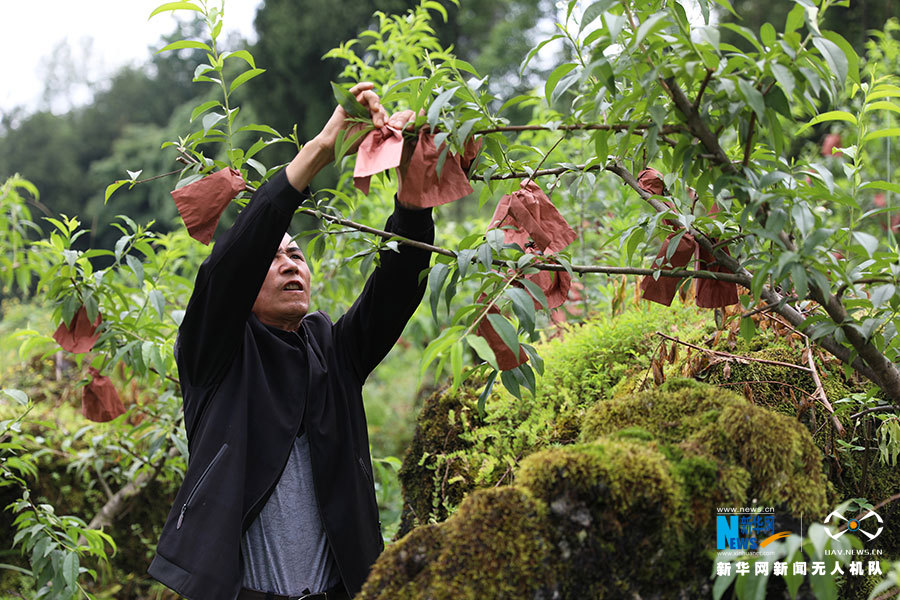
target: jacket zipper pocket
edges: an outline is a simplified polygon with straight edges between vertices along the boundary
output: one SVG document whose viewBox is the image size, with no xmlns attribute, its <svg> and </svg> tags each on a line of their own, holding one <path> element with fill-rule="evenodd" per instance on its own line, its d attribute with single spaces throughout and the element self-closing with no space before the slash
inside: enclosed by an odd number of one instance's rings
<svg viewBox="0 0 900 600">
<path fill-rule="evenodd" d="M 176 530 L 181 528 L 184 516 L 188 506 L 196 493 L 199 489 L 214 465 L 218 462 L 228 448 L 228 444 L 224 443 L 212 460 L 207 466 L 194 486 L 182 507 L 176 525 Z"/>
</svg>

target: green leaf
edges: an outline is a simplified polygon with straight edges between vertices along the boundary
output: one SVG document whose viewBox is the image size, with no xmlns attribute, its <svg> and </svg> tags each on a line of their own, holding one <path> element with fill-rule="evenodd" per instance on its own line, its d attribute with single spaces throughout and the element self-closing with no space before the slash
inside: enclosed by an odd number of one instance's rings
<svg viewBox="0 0 900 600">
<path fill-rule="evenodd" d="M 770 65 L 773 76 L 788 98 L 792 97 L 795 86 L 795 79 L 792 72 L 786 67 L 778 63 L 774 63 Z"/>
<path fill-rule="evenodd" d="M 432 0 L 426 0 L 422 2 L 422 7 L 433 10 L 438 12 L 442 17 L 445 24 L 448 20 L 448 14 L 446 10 L 443 5 L 436 1 Z"/>
<path fill-rule="evenodd" d="M 752 318 L 746 317 L 742 317 L 740 321 L 740 335 L 749 345 L 756 333 L 756 325 Z"/>
<path fill-rule="evenodd" d="M 797 134 L 801 133 L 812 126 L 823 122 L 838 121 L 843 121 L 848 122 L 855 126 L 857 125 L 857 118 L 850 113 L 845 111 L 836 110 L 819 114 L 814 117 L 797 131 Z"/>
<path fill-rule="evenodd" d="M 104 198 L 104 204 L 106 204 L 113 193 L 122 186 L 130 182 L 127 180 L 117 180 L 106 187 Z"/>
<path fill-rule="evenodd" d="M 863 232 L 856 231 L 852 233 L 852 237 L 863 247 L 870 257 L 874 255 L 879 245 L 878 239 L 873 235 Z"/>
<path fill-rule="evenodd" d="M 543 40 L 534 47 L 529 52 L 523 60 L 519 67 L 519 75 L 523 74 L 526 67 L 531 60 L 544 46 L 564 37 L 562 34 L 556 34 Z"/>
<path fill-rule="evenodd" d="M 879 180 L 868 182 L 860 186 L 860 189 L 864 190 L 869 189 L 875 189 L 894 192 L 900 194 L 900 184 Z"/>
<path fill-rule="evenodd" d="M 496 370 L 500 370 L 497 364 L 495 355 L 485 338 L 482 337 L 475 334 L 466 335 L 466 341 L 469 345 L 478 355 L 481 359 L 485 361 Z"/>
<path fill-rule="evenodd" d="M 216 125 L 220 121 L 226 117 L 226 115 L 219 113 L 209 113 L 203 117 L 202 122 L 203 129 L 204 131 L 204 135 L 208 133 L 210 129 Z"/>
<path fill-rule="evenodd" d="M 863 111 L 867 113 L 870 111 L 875 110 L 886 110 L 897 113 L 900 113 L 900 106 L 892 102 L 881 100 L 883 101 L 878 101 L 872 102 L 866 105 Z"/>
<path fill-rule="evenodd" d="M 331 81 L 334 97 L 338 104 L 346 111 L 348 115 L 355 118 L 366 119 L 370 117 L 368 109 L 358 101 L 356 97 L 343 87 Z"/>
<path fill-rule="evenodd" d="M 225 60 L 232 58 L 239 58 L 245 61 L 251 68 L 251 69 L 255 69 L 256 67 L 254 59 L 252 55 L 249 51 L 245 50 L 240 50 L 232 52 L 226 52 L 222 54 L 222 59 Z"/>
<path fill-rule="evenodd" d="M 864 142 L 868 142 L 872 140 L 888 137 L 900 137 L 900 128 L 889 128 L 868 132 L 864 137 Z"/>
<path fill-rule="evenodd" d="M 585 28 L 603 13 L 610 9 L 618 0 L 599 0 L 588 6 L 585 10 L 582 16 L 579 28 L 579 37 Z"/>
<path fill-rule="evenodd" d="M 525 331 L 532 333 L 535 327 L 535 311 L 534 302 L 529 293 L 520 288 L 510 287 L 504 293 L 512 300 L 514 312 Z"/>
<path fill-rule="evenodd" d="M 199 105 L 192 110 L 190 121 L 193 122 L 198 117 L 205 112 L 214 107 L 221 106 L 220 102 L 216 100 L 205 102 Z"/>
<path fill-rule="evenodd" d="M 434 265 L 431 270 L 428 277 L 428 287 L 430 291 L 430 303 L 433 317 L 437 323 L 438 317 L 438 306 L 440 294 L 450 270 L 447 264 L 438 262 Z"/>
<path fill-rule="evenodd" d="M 163 12 L 179 10 L 191 10 L 203 13 L 200 7 L 190 2 L 182 1 L 180 2 L 172 2 L 161 5 L 154 9 L 148 18 L 148 20 L 154 16 Z"/>
<path fill-rule="evenodd" d="M 149 301 L 156 311 L 161 320 L 164 316 L 165 300 L 162 293 L 159 290 L 155 289 L 149 292 L 148 297 Z"/>
<path fill-rule="evenodd" d="M 79 563 L 77 554 L 74 552 L 67 552 L 63 562 L 63 576 L 66 582 L 68 588 L 72 589 L 76 588 L 79 569 Z"/>
<path fill-rule="evenodd" d="M 752 31 L 746 27 L 745 27 L 731 23 L 725 23 L 720 26 L 722 27 L 731 30 L 744 38 L 753 45 L 756 50 L 760 53 L 764 53 L 764 49 Z"/>
<path fill-rule="evenodd" d="M 429 107 L 427 113 L 427 122 L 434 128 L 436 127 L 442 110 L 449 102 L 459 87 L 460 86 L 454 86 L 438 95 Z"/>
<path fill-rule="evenodd" d="M 813 37 L 813 43 L 820 52 L 831 70 L 837 75 L 841 85 L 846 81 L 849 70 L 849 61 L 843 50 L 836 44 L 832 41 L 823 37 Z"/>
<path fill-rule="evenodd" d="M 833 31 L 822 31 L 822 35 L 830 42 L 839 48 L 847 63 L 848 68 L 847 75 L 853 83 L 860 84 L 859 65 L 859 58 L 852 46 L 839 34 Z"/>
<path fill-rule="evenodd" d="M 229 93 L 232 93 L 236 89 L 248 81 L 265 72 L 265 69 L 253 68 L 242 73 L 234 79 L 230 86 Z"/>
<path fill-rule="evenodd" d="M 755 88 L 752 82 L 740 77 L 737 81 L 739 90 L 741 94 L 756 114 L 758 119 L 762 122 L 765 118 L 765 104 L 763 96 L 761 92 Z"/>
<path fill-rule="evenodd" d="M 896 292 L 896 287 L 892 284 L 884 284 L 886 285 L 881 285 L 873 289 L 870 295 L 870 299 L 875 309 L 879 308 L 885 305 L 889 302 Z"/>
<path fill-rule="evenodd" d="M 553 96 L 554 89 L 561 79 L 564 76 L 576 68 L 576 64 L 572 63 L 565 63 L 555 68 L 547 79 L 544 90 L 547 102 L 550 103 Z"/>
<path fill-rule="evenodd" d="M 280 138 L 281 134 L 276 130 L 270 126 L 262 124 L 251 123 L 243 126 L 236 130 L 235 133 L 247 132 L 251 131 L 265 133 L 275 136 L 276 138 Z M 253 152 L 248 151 L 248 155 L 252 155 Z"/>
<path fill-rule="evenodd" d="M 803 24 L 804 16 L 804 9 L 801 5 L 797 4 L 789 12 L 786 18 L 784 34 L 788 34 L 794 32 Z"/>
<path fill-rule="evenodd" d="M 515 369 L 511 370 L 501 371 L 500 376 L 504 387 L 516 398 L 521 399 L 522 396 L 518 379 L 516 376 Z"/>
<path fill-rule="evenodd" d="M 647 36 L 655 30 L 664 28 L 670 24 L 664 21 L 668 15 L 666 12 L 661 11 L 655 13 L 644 21 L 638 28 L 633 43 L 635 47 L 639 46 Z"/>
<path fill-rule="evenodd" d="M 776 39 L 776 32 L 774 27 L 770 23 L 766 22 L 761 26 L 760 33 L 760 37 L 762 42 L 765 46 L 770 47 L 774 46 Z"/>
<path fill-rule="evenodd" d="M 181 40 L 169 44 L 156 52 L 156 54 L 162 53 L 168 51 L 186 49 L 200 49 L 205 50 L 210 53 L 212 50 L 208 45 L 199 41 Z"/>
<path fill-rule="evenodd" d="M 485 415 L 485 408 L 486 400 L 489 396 L 491 392 L 497 376 L 498 371 L 495 366 L 495 370 L 488 376 L 483 390 L 479 397 L 477 405 L 479 416 L 483 419 Z M 491 351 L 489 347 L 487 351 Z M 492 351 L 490 355 L 493 355 Z"/>
<path fill-rule="evenodd" d="M 126 255 L 125 258 L 128 265 L 134 273 L 138 281 L 138 285 L 143 285 L 144 277 L 144 271 L 143 266 L 140 260 L 135 257 L 131 255 Z"/>
<path fill-rule="evenodd" d="M 514 356 L 518 356 L 519 352 L 519 342 L 515 327 L 501 314 L 490 313 L 486 316 L 491 325 L 504 343 L 512 352 Z"/>
<path fill-rule="evenodd" d="M 551 105 L 556 103 L 563 94 L 571 87 L 580 80 L 582 76 L 582 72 L 580 68 L 576 68 L 560 80 L 553 91 L 549 101 Z"/>
<path fill-rule="evenodd" d="M 460 340 L 451 347 L 451 360 L 452 388 L 453 390 L 457 389 L 462 380 L 463 364 L 463 352 L 464 348 L 462 340 Z"/>
<path fill-rule="evenodd" d="M 521 279 L 520 281 L 534 299 L 541 305 L 544 310 L 549 310 L 546 296 L 541 288 L 537 284 L 530 280 L 526 279 Z"/>
<path fill-rule="evenodd" d="M 10 397 L 17 403 L 23 406 L 28 405 L 28 399 L 27 395 L 23 391 L 16 389 L 2 389 L 0 392 Z"/>
</svg>

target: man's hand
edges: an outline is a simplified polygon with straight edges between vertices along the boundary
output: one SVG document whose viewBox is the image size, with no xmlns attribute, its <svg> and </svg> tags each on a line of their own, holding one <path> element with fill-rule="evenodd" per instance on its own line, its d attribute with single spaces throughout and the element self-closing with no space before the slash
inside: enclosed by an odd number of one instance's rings
<svg viewBox="0 0 900 600">
<path fill-rule="evenodd" d="M 349 116 L 342 106 L 337 106 L 331 117 L 322 130 L 315 138 L 316 142 L 333 157 L 338 134 L 341 130 L 345 130 L 345 139 L 351 139 L 365 128 L 365 124 L 349 120 Z M 368 109 L 373 125 L 377 128 L 384 126 L 388 116 L 380 101 L 378 95 L 373 91 L 374 85 L 368 82 L 361 82 L 353 87 L 350 91 L 362 105 Z M 348 153 L 355 153 L 361 142 L 361 136 L 351 147 Z"/>
<path fill-rule="evenodd" d="M 296 189 L 301 191 L 306 188 L 317 173 L 334 159 L 334 152 L 338 134 L 342 130 L 346 131 L 345 135 L 347 140 L 365 128 L 364 124 L 351 121 L 345 110 L 338 105 L 323 129 L 315 138 L 305 145 L 286 168 L 286 174 L 289 182 Z M 362 105 L 368 109 L 374 126 L 381 128 L 387 120 L 387 114 L 377 94 L 371 90 L 375 87 L 372 83 L 362 82 L 353 87 L 350 91 Z M 356 152 L 361 141 L 361 137 L 350 149 L 350 153 Z"/>
</svg>

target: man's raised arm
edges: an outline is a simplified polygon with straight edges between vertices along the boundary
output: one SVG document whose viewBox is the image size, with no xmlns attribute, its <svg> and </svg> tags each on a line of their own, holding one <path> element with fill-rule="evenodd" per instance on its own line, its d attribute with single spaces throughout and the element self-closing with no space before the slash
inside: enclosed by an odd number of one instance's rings
<svg viewBox="0 0 900 600">
<path fill-rule="evenodd" d="M 214 381 L 222 375 L 240 344 L 243 329 L 276 251 L 296 209 L 307 196 L 306 189 L 315 175 L 334 158 L 334 146 L 340 130 L 349 129 L 348 136 L 357 125 L 352 125 L 342 107 L 337 107 L 322 131 L 301 149 L 284 170 L 274 176 L 256 192 L 248 205 L 243 209 L 232 227 L 216 242 L 212 252 L 200 268 L 192 295 L 179 331 L 178 354 L 179 364 L 190 385 L 201 385 Z M 370 83 L 360 83 L 350 91 L 369 109 L 374 125 L 379 128 L 385 122 L 386 114 Z"/>
</svg>

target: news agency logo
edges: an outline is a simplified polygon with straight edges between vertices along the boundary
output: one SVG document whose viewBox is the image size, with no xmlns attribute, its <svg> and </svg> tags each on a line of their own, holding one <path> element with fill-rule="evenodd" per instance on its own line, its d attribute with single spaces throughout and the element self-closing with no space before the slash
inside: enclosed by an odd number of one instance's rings
<svg viewBox="0 0 900 600">
<path fill-rule="evenodd" d="M 784 531 L 775 533 L 775 514 L 761 514 L 757 512 L 731 513 L 722 514 L 721 510 L 716 519 L 716 544 L 717 550 L 739 550 L 749 552 L 756 552 L 763 549 L 769 544 L 775 541 L 789 536 L 792 532 Z"/>
<path fill-rule="evenodd" d="M 878 537 L 883 531 L 883 519 L 875 511 L 871 510 L 860 518 L 853 518 L 849 519 L 842 514 L 840 510 L 834 510 L 825 518 L 824 523 L 829 524 L 834 516 L 834 524 L 839 527 L 840 521 L 845 521 L 846 525 L 834 534 L 830 529 L 826 529 L 827 534 L 832 538 L 836 540 L 849 531 L 850 532 L 863 534 L 870 542 Z M 877 523 L 877 528 L 874 534 L 866 530 L 871 529 L 874 522 L 866 524 L 862 522 L 874 516 Z"/>
</svg>

